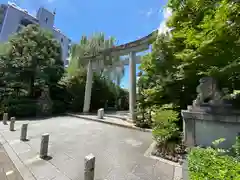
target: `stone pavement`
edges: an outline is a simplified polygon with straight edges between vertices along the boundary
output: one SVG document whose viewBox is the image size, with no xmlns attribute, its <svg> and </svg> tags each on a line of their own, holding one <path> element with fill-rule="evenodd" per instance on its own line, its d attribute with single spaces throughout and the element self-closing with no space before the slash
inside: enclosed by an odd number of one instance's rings
<svg viewBox="0 0 240 180">
<path fill-rule="evenodd" d="M 8 155 L 1 144 L 0 145 L 0 180 L 23 180 L 20 174 L 10 159 Z"/>
<path fill-rule="evenodd" d="M 173 180 L 176 173 L 176 167 L 171 164 L 144 156 L 146 151 L 152 143 L 152 137 L 151 133 L 138 131 L 131 129 L 114 126 L 97 122 L 84 120 L 79 118 L 66 116 L 62 117 L 56 117 L 43 120 L 33 121 L 29 121 L 28 132 L 29 141 L 23 142 L 19 141 L 21 124 L 27 121 L 17 121 L 15 125 L 17 131 L 10 132 L 8 127 L 0 123 L 0 141 L 25 180 L 83 180 L 84 171 L 84 157 L 92 152 L 96 157 L 95 180 Z M 48 161 L 42 160 L 38 157 L 39 153 L 41 136 L 44 133 L 50 133 L 49 155 L 53 158 Z M 178 171 L 182 169 L 178 168 Z"/>
</svg>

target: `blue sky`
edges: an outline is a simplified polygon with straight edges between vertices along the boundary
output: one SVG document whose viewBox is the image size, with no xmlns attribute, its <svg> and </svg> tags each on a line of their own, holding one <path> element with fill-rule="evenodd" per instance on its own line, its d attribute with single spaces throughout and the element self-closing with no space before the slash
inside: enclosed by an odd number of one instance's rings
<svg viewBox="0 0 240 180">
<path fill-rule="evenodd" d="M 118 40 L 118 44 L 129 42 L 137 39 L 148 34 L 159 27 L 160 23 L 164 20 L 163 12 L 162 11 L 168 0 L 120 0 L 116 1 L 112 0 L 16 0 L 10 2 L 15 2 L 19 6 L 28 10 L 30 13 L 35 14 L 38 8 L 42 6 L 51 10 L 56 9 L 55 26 L 60 29 L 65 34 L 74 42 L 78 42 L 82 35 L 90 35 L 95 32 L 104 32 L 108 36 L 114 36 Z M 127 88 L 129 83 L 128 76 L 128 67 L 125 67 L 125 75 L 122 81 L 122 86 Z M 0 0 L 0 3 L 7 3 L 7 0 Z"/>
</svg>

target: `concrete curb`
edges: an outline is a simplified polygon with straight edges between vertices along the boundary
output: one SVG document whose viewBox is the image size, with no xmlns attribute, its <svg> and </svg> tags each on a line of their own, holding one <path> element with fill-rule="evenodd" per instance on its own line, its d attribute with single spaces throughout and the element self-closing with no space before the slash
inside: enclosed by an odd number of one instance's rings
<svg viewBox="0 0 240 180">
<path fill-rule="evenodd" d="M 13 150 L 9 144 L 1 134 L 0 133 L 0 138 L 3 146 L 9 157 L 12 161 L 16 168 L 17 169 L 24 180 L 36 180 L 36 179 L 32 173 L 30 171 L 24 164 L 17 155 L 15 151 Z"/>
<path fill-rule="evenodd" d="M 189 180 L 190 178 L 189 179 L 188 165 L 188 161 L 185 159 L 183 162 L 182 175 L 183 173 L 183 180 Z"/>
<path fill-rule="evenodd" d="M 163 163 L 168 164 L 174 166 L 174 177 L 173 175 L 174 179 L 172 180 L 182 180 L 183 177 L 182 172 L 182 167 L 183 169 L 182 165 L 181 165 L 178 163 L 168 160 L 155 156 L 154 157 L 151 153 L 156 145 L 156 142 L 154 141 L 147 150 L 144 154 L 144 156 L 149 158 L 157 160 Z"/>
<path fill-rule="evenodd" d="M 109 114 L 105 113 L 105 115 L 103 116 L 113 118 L 118 118 L 125 121 L 129 121 L 128 120 L 126 117 L 116 116 Z"/>
<path fill-rule="evenodd" d="M 133 125 L 131 126 L 132 125 L 127 125 L 118 123 L 105 121 L 101 119 L 88 117 L 83 116 L 79 115 L 71 114 L 72 113 L 67 113 L 67 115 L 74 117 L 81 118 L 81 119 L 93 121 L 107 124 L 112 125 L 118 126 L 120 127 L 132 129 L 137 130 L 144 132 L 152 132 L 152 130 L 150 129 L 146 129 L 137 127 Z"/>
<path fill-rule="evenodd" d="M 120 119 L 129 123 L 134 123 L 132 122 L 134 121 L 129 118 L 118 116 L 110 115 L 108 114 L 104 114 L 105 117 L 116 118 Z"/>
</svg>

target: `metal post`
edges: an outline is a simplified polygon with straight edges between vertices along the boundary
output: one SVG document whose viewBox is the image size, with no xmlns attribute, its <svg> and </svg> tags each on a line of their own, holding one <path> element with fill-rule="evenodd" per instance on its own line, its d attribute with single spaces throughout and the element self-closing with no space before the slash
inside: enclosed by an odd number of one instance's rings
<svg viewBox="0 0 240 180">
<path fill-rule="evenodd" d="M 14 126 L 16 118 L 15 117 L 11 117 L 10 120 L 10 128 L 9 129 L 10 131 L 14 131 Z"/>
<path fill-rule="evenodd" d="M 95 162 L 95 156 L 93 154 L 89 154 L 89 155 L 85 157 L 84 164 L 85 168 L 84 169 L 84 180 L 94 180 L 94 176 Z"/>
<path fill-rule="evenodd" d="M 49 138 L 49 134 L 47 133 L 45 134 L 43 134 L 41 138 L 40 153 L 40 158 L 44 159 L 48 157 L 48 148 Z"/>
<path fill-rule="evenodd" d="M 26 141 L 27 139 L 27 132 L 28 124 L 22 124 L 21 130 L 21 134 L 20 139 L 22 141 Z"/>
<path fill-rule="evenodd" d="M 4 113 L 3 116 L 3 124 L 6 125 L 7 125 L 8 115 L 8 113 Z"/>
</svg>

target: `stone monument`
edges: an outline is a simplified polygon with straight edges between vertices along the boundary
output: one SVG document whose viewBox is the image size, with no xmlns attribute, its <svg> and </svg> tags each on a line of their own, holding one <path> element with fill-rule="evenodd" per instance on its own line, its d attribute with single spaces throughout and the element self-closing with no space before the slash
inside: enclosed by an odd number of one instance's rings
<svg viewBox="0 0 240 180">
<path fill-rule="evenodd" d="M 211 146 L 213 141 L 222 138 L 227 139 L 219 146 L 222 148 L 229 148 L 235 143 L 235 139 L 237 135 L 240 131 L 240 111 L 234 110 L 230 104 L 226 104 L 223 99 L 223 92 L 219 90 L 216 81 L 211 77 L 205 77 L 200 79 L 197 89 L 198 94 L 192 105 L 188 106 L 187 110 L 182 110 L 183 123 L 184 139 L 185 144 L 189 147 L 201 145 L 202 146 Z"/>
<path fill-rule="evenodd" d="M 194 107 L 198 107 L 206 103 L 213 106 L 218 106 L 223 104 L 222 97 L 222 93 L 218 90 L 216 81 L 213 78 L 209 77 L 204 77 L 199 80 L 199 85 L 197 88 L 197 92 L 198 94 L 196 100 L 194 100 L 193 105 Z"/>
<path fill-rule="evenodd" d="M 40 116 L 47 116 L 52 114 L 52 101 L 50 97 L 49 87 L 47 86 L 45 86 L 42 91 L 41 94 L 41 95 L 38 99 L 37 108 L 38 106 L 37 111 L 37 115 Z"/>
</svg>

